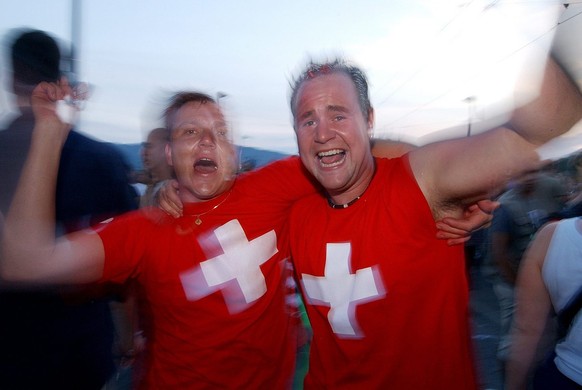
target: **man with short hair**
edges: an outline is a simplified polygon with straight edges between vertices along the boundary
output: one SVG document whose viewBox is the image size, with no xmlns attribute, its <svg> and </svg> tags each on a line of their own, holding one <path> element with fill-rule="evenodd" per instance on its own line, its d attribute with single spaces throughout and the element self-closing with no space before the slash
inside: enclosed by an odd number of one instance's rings
<svg viewBox="0 0 582 390">
<path fill-rule="evenodd" d="M 374 112 L 369 100 L 366 77 L 360 69 L 341 60 L 324 63 L 311 63 L 294 82 L 290 103 L 301 160 L 307 169 L 325 189 L 324 194 L 313 194 L 295 203 L 290 219 L 291 253 L 313 331 L 308 373 L 305 380 L 305 388 L 477 389 L 472 359 L 468 315 L 468 292 L 462 248 L 448 246 L 436 239 L 435 221 L 447 214 L 458 212 L 477 199 L 487 198 L 490 191 L 503 185 L 507 179 L 541 165 L 536 149 L 539 145 L 568 130 L 582 117 L 582 95 L 551 58 L 546 65 L 540 97 L 516 110 L 508 127 L 500 127 L 472 137 L 432 144 L 412 151 L 403 157 L 387 160 L 372 157 L 369 141 L 374 122 Z"/>
<path fill-rule="evenodd" d="M 64 285 L 48 286 L 14 284 L 2 281 L 0 291 L 0 389 L 22 388 L 37 389 L 43 388 L 100 389 L 115 370 L 112 353 L 113 325 L 108 304 L 111 297 L 104 296 L 101 288 Z M 135 194 L 129 184 L 128 169 L 122 156 L 112 145 L 94 140 L 76 131 L 71 131 L 65 140 L 57 177 L 56 194 L 52 199 L 55 214 L 52 222 L 55 234 L 62 235 L 85 228 L 99 221 L 136 208 Z M 12 65 L 12 86 L 20 114 L 0 134 L 0 214 L 6 214 L 12 201 L 20 175 L 30 148 L 35 119 L 33 115 L 31 96 L 34 88 L 41 82 L 57 82 L 61 77 L 61 50 L 56 40 L 47 33 L 37 30 L 16 30 L 11 33 L 10 54 Z"/>
</svg>

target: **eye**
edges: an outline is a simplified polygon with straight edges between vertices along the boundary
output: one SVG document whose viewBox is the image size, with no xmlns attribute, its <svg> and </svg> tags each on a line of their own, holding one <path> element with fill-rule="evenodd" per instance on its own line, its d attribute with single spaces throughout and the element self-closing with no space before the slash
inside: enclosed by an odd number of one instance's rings
<svg viewBox="0 0 582 390">
<path fill-rule="evenodd" d="M 344 120 L 345 118 L 345 116 L 341 115 L 337 115 L 332 119 L 337 122 L 340 121 Z"/>
<path fill-rule="evenodd" d="M 197 128 L 184 128 L 182 132 L 184 135 L 189 136 L 193 135 L 197 135 L 199 132 Z"/>
<path fill-rule="evenodd" d="M 317 123 L 313 120 L 308 120 L 304 122 L 303 121 L 302 127 L 308 127 L 313 126 Z"/>
<path fill-rule="evenodd" d="M 221 137 L 226 138 L 228 136 L 229 132 L 227 128 L 219 128 L 216 130 L 216 134 Z"/>
</svg>

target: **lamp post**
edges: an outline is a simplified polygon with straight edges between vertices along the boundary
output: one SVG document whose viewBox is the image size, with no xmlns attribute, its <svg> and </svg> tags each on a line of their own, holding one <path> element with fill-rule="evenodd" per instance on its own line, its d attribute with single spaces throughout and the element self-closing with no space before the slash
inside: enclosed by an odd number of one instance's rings
<svg viewBox="0 0 582 390">
<path fill-rule="evenodd" d="M 217 105 L 220 105 L 220 99 L 229 96 L 225 93 L 220 91 L 216 93 L 216 101 Z"/>
<path fill-rule="evenodd" d="M 473 105 L 476 99 L 476 97 L 474 96 L 470 96 L 466 98 L 462 101 L 468 104 L 468 120 L 467 133 L 467 137 L 470 137 L 471 133 L 472 115 L 473 109 Z"/>
</svg>

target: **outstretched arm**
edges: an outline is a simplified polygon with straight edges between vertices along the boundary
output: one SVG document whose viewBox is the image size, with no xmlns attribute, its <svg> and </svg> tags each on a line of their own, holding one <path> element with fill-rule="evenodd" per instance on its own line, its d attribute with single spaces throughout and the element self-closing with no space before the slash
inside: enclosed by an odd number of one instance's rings
<svg viewBox="0 0 582 390">
<path fill-rule="evenodd" d="M 464 208 L 461 215 L 457 217 L 448 216 L 437 222 L 437 238 L 447 240 L 447 245 L 456 245 L 465 243 L 470 239 L 472 232 L 480 229 L 489 226 L 492 220 L 492 214 L 499 204 L 490 200 L 482 200 Z M 372 153 L 375 157 L 396 158 L 418 148 L 414 145 L 402 142 L 383 139 L 372 139 Z"/>
<path fill-rule="evenodd" d="M 64 143 L 70 130 L 70 126 L 62 122 L 56 114 L 56 102 L 72 92 L 64 79 L 58 84 L 43 82 L 36 87 L 31 98 L 35 119 L 35 125 L 28 157 L 25 163 L 17 189 L 5 222 L 3 246 L 0 268 L 3 278 L 14 281 L 52 283 L 92 282 L 98 279 L 102 274 L 104 251 L 99 235 L 80 232 L 55 240 L 55 199 L 56 183 L 61 152 Z"/>
<path fill-rule="evenodd" d="M 554 60 L 550 58 L 546 63 L 543 80 L 537 98 L 515 111 L 509 124 L 471 137 L 437 143 L 420 148 L 410 153 L 410 161 L 413 172 L 426 198 L 431 206 L 435 219 L 440 219 L 440 213 L 452 207 L 465 206 L 478 200 L 488 198 L 495 193 L 510 179 L 541 166 L 541 162 L 536 149 L 543 143 L 566 132 L 582 118 L 582 96 L 577 87 Z"/>
</svg>

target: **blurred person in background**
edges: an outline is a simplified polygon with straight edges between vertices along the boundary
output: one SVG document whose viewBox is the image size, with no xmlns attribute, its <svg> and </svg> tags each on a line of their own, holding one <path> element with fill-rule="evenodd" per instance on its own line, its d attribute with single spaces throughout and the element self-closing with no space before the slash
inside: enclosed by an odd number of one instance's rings
<svg viewBox="0 0 582 390">
<path fill-rule="evenodd" d="M 582 216 L 582 153 L 578 153 L 570 157 L 568 163 L 570 170 L 570 196 L 566 203 L 565 208 L 552 217 L 556 219 L 571 218 Z"/>
<path fill-rule="evenodd" d="M 515 308 L 514 289 L 520 262 L 527 247 L 537 231 L 551 216 L 563 209 L 568 191 L 566 186 L 559 179 L 552 177 L 541 171 L 537 170 L 527 173 L 514 181 L 511 187 L 499 197 L 500 207 L 495 211 L 491 231 L 491 251 L 492 261 L 496 268 L 497 274 L 494 280 L 493 288 L 498 299 L 499 303 L 501 322 L 501 334 L 496 357 L 502 362 L 506 360 L 511 339 L 510 331 L 513 315 Z"/>
<path fill-rule="evenodd" d="M 516 291 L 516 312 L 511 334 L 512 340 L 507 361 L 505 388 L 509 390 L 525 390 L 529 386 L 533 376 L 533 389 L 556 389 L 565 390 L 582 388 L 582 317 L 579 312 L 582 305 L 582 219 L 574 218 L 548 224 L 539 231 L 524 255 L 517 278 Z M 536 362 L 540 342 L 543 338 L 547 323 L 555 312 L 561 329 L 557 343 L 539 367 Z"/>
<path fill-rule="evenodd" d="M 107 294 L 102 287 L 59 284 L 51 286 L 9 282 L 2 280 L 0 287 L 0 389 L 24 388 L 29 389 L 100 389 L 114 371 L 112 348 L 114 332 Z M 85 228 L 99 221 L 136 208 L 135 194 L 129 184 L 127 166 L 119 152 L 111 145 L 93 140 L 75 131 L 70 131 L 64 146 L 57 181 L 55 204 L 55 234 L 62 235 Z M 55 39 L 43 31 L 33 30 L 13 30 L 8 37 L 9 56 L 12 68 L 12 88 L 20 113 L 0 134 L 0 213 L 6 215 L 30 147 L 35 120 L 31 105 L 31 93 L 40 82 L 55 82 L 61 78 L 61 50 Z"/>
<path fill-rule="evenodd" d="M 132 388 L 139 387 L 145 375 L 147 337 L 151 337 L 151 318 L 143 291 L 140 285 L 134 281 L 130 281 L 126 286 L 123 302 L 111 305 L 117 318 L 116 323 L 121 324 L 120 328 L 124 330 L 120 336 L 121 372 L 131 374 L 123 379 L 130 380 Z M 164 181 L 173 178 L 173 171 L 172 166 L 168 164 L 165 152 L 166 146 L 170 140 L 170 131 L 164 127 L 152 129 L 148 134 L 140 151 L 144 171 L 139 172 L 138 182 L 146 185 L 144 193 L 140 197 L 140 208 L 157 205 L 155 195 Z M 117 382 L 122 381 L 120 375 Z"/>
<path fill-rule="evenodd" d="M 150 131 L 145 142 L 142 144 L 141 154 L 144 171 L 143 183 L 147 186 L 145 192 L 140 199 L 140 207 L 151 206 L 156 205 L 154 195 L 164 181 L 173 177 L 173 172 L 172 167 L 168 164 L 165 153 L 165 148 L 169 141 L 169 130 L 165 128 L 157 128 Z"/>
</svg>

